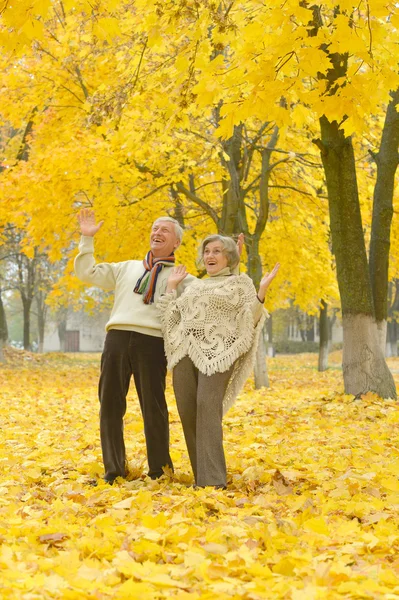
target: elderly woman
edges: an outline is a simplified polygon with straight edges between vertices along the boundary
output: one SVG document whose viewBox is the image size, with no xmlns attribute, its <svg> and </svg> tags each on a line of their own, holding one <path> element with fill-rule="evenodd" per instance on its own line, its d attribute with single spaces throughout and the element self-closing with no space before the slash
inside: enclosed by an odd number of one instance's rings
<svg viewBox="0 0 399 600">
<path fill-rule="evenodd" d="M 203 280 L 196 280 L 188 286 L 179 298 L 176 294 L 177 287 L 187 275 L 185 266 L 174 267 L 168 279 L 166 294 L 158 301 L 169 369 L 173 369 L 173 383 L 177 404 L 196 484 L 200 487 L 211 486 L 218 488 L 226 488 L 226 465 L 223 447 L 222 417 L 234 401 L 253 367 L 260 332 L 267 314 L 263 306 L 266 290 L 277 273 L 279 265 L 263 277 L 257 294 L 251 278 L 244 274 L 233 274 L 240 260 L 236 244 L 231 238 L 218 235 L 210 235 L 200 245 L 200 256 L 209 277 Z"/>
</svg>

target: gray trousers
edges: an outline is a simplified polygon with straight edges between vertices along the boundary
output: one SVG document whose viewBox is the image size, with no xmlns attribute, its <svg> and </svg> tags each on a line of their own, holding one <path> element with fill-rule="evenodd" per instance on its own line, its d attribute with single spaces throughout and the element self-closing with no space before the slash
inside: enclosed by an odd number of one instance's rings
<svg viewBox="0 0 399 600">
<path fill-rule="evenodd" d="M 196 368 L 189 357 L 185 357 L 173 368 L 173 383 L 178 410 L 181 420 L 195 482 L 199 486 L 226 486 L 226 466 L 223 443 L 222 416 L 223 418 L 222 402 L 233 367 L 223 373 L 217 373 L 211 376 L 206 376 Z"/>
</svg>

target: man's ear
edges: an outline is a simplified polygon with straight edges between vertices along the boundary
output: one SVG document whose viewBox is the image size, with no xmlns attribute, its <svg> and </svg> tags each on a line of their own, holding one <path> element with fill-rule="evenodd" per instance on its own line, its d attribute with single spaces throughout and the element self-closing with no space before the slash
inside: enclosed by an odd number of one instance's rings
<svg viewBox="0 0 399 600">
<path fill-rule="evenodd" d="M 176 240 L 176 242 L 174 246 L 174 250 L 175 250 L 181 245 L 181 241 L 180 240 Z"/>
</svg>

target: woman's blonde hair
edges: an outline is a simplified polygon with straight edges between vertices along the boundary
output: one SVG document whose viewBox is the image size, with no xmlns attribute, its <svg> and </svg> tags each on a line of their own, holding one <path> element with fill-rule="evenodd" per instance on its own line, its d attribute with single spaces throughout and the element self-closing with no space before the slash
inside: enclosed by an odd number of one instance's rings
<svg viewBox="0 0 399 600">
<path fill-rule="evenodd" d="M 204 266 L 203 258 L 205 249 L 208 244 L 213 242 L 220 241 L 223 247 L 223 252 L 227 259 L 227 263 L 230 269 L 234 269 L 238 264 L 240 259 L 238 251 L 236 242 L 230 237 L 224 236 L 217 234 L 213 234 L 206 237 L 201 243 L 199 247 L 198 254 L 198 263 L 200 266 Z"/>
</svg>

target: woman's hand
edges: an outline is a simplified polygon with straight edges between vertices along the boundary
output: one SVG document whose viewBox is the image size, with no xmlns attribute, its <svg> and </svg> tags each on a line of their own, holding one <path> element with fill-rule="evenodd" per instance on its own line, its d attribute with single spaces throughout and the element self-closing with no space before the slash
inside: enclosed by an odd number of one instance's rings
<svg viewBox="0 0 399 600">
<path fill-rule="evenodd" d="M 105 221 L 96 222 L 94 210 L 90 209 L 81 209 L 77 216 L 80 227 L 81 233 L 83 236 L 87 236 L 92 237 L 96 234 L 101 227 Z"/>
<path fill-rule="evenodd" d="M 240 257 L 241 257 L 242 252 L 244 244 L 244 235 L 245 234 L 241 233 L 238 235 L 237 242 L 237 250 Z"/>
<path fill-rule="evenodd" d="M 188 274 L 184 265 L 178 265 L 180 266 L 173 267 L 169 276 L 167 284 L 166 291 L 168 293 L 176 289 L 179 284 L 183 281 Z"/>
<path fill-rule="evenodd" d="M 276 263 L 276 264 L 271 272 L 264 275 L 260 283 L 258 295 L 259 301 L 264 302 L 266 294 L 266 292 L 269 286 L 273 280 L 276 276 L 280 267 L 280 263 Z"/>
</svg>

